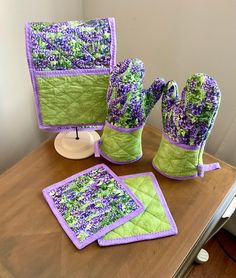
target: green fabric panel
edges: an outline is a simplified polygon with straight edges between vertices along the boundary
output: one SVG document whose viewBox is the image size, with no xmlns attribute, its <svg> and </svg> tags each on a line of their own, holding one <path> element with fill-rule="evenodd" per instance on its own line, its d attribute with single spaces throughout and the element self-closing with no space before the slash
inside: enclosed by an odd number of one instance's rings
<svg viewBox="0 0 236 278">
<path fill-rule="evenodd" d="M 193 150 L 189 150 L 178 147 L 176 145 L 172 144 L 166 139 L 162 137 L 161 143 L 158 151 L 155 156 L 153 160 L 154 165 L 161 171 L 166 174 L 172 176 L 191 176 L 197 174 L 197 166 L 202 163 L 202 157 L 203 149 Z"/>
<path fill-rule="evenodd" d="M 119 162 L 127 161 L 136 159 L 142 155 L 142 145 L 141 140 L 143 127 L 135 131 L 129 133 L 127 132 L 123 132 L 114 130 L 106 126 L 105 125 L 104 130 L 101 139 L 102 139 L 102 143 L 100 146 L 101 151 L 112 159 Z"/>
<path fill-rule="evenodd" d="M 109 75 L 105 74 L 100 75 L 91 75 L 69 76 L 47 77 L 37 77 L 37 82 L 42 118 L 42 123 L 49 125 L 96 123 L 96 122 L 101 123 L 105 121 L 106 114 L 107 112 L 106 97 L 109 79 Z"/>
<path fill-rule="evenodd" d="M 152 177 L 143 175 L 145 176 L 133 177 L 125 178 L 124 181 L 134 193 L 143 204 L 145 208 L 145 211 L 129 221 L 108 233 L 104 236 L 103 240 L 108 240 L 118 238 L 122 238 L 131 236 L 135 236 L 141 234 L 148 234 L 154 232 L 159 232 L 169 230 L 171 226 L 160 201 L 153 184 Z"/>
</svg>

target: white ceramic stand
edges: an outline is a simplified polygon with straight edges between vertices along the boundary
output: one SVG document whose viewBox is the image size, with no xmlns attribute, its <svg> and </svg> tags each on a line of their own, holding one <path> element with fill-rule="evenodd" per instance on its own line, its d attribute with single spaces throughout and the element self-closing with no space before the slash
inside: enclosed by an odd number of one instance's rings
<svg viewBox="0 0 236 278">
<path fill-rule="evenodd" d="M 66 158 L 73 159 L 82 159 L 86 158 L 90 156 L 94 153 L 94 142 L 100 139 L 100 138 L 99 134 L 95 131 L 81 131 L 76 133 L 75 131 L 71 131 L 69 132 L 62 132 L 57 135 L 54 142 L 54 146 L 57 152 L 61 155 Z"/>
</svg>

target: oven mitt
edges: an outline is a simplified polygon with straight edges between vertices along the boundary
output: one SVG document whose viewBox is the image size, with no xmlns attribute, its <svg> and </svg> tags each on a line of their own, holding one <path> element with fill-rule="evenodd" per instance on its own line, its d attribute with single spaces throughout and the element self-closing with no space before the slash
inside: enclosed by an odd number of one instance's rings
<svg viewBox="0 0 236 278">
<path fill-rule="evenodd" d="M 156 170 L 167 177 L 180 180 L 193 178 L 198 176 L 203 177 L 205 171 L 215 170 L 220 168 L 219 163 L 207 164 L 203 164 L 203 155 L 205 143 L 209 135 L 214 124 L 219 107 L 221 96 L 219 88 L 215 80 L 211 77 L 201 72 L 190 77 L 187 81 L 180 97 L 177 85 L 175 81 L 169 81 L 163 90 L 162 101 L 163 133 L 159 149 L 153 160 L 153 165 Z"/>
<path fill-rule="evenodd" d="M 143 87 L 143 80 L 145 71 L 143 62 L 138 59 L 127 59 L 117 65 L 111 73 L 109 87 L 107 95 L 108 114 L 103 133 L 101 139 L 95 143 L 95 156 L 102 156 L 111 162 L 119 164 L 124 164 L 133 162 L 141 158 L 142 154 L 142 150 L 141 139 L 143 127 L 148 116 L 151 110 L 159 99 L 164 85 L 164 80 L 157 78 L 146 91 Z"/>
</svg>

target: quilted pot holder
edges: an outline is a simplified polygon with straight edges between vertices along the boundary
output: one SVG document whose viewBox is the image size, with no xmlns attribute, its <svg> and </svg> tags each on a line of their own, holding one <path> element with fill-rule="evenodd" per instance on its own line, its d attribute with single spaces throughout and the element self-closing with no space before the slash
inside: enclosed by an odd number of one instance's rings
<svg viewBox="0 0 236 278">
<path fill-rule="evenodd" d="M 81 249 L 127 221 L 141 213 L 144 209 L 142 204 L 128 187 L 104 164 L 97 165 L 50 186 L 43 190 L 43 194 L 51 209 L 62 227 L 77 248 Z"/>
<path fill-rule="evenodd" d="M 60 131 L 77 127 L 80 129 L 102 129 L 104 124 L 107 111 L 106 96 L 109 80 L 109 74 L 115 63 L 116 46 L 115 27 L 115 22 L 113 18 L 105 18 L 86 21 L 72 21 L 56 23 L 35 22 L 26 24 L 25 28 L 27 57 L 35 98 L 39 128 L 51 131 Z"/>
<path fill-rule="evenodd" d="M 177 234 L 177 228 L 169 210 L 163 195 L 156 179 L 154 175 L 150 172 L 151 173 L 143 173 L 119 177 L 124 181 L 143 204 L 146 210 L 128 222 L 122 225 L 108 233 L 102 238 L 98 240 L 99 246 L 105 246 L 129 243 L 139 241 L 153 239 Z"/>
</svg>

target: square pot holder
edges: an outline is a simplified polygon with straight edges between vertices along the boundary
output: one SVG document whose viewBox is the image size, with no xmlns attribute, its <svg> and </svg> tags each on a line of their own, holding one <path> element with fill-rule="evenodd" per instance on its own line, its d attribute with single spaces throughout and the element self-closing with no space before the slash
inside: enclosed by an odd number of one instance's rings
<svg viewBox="0 0 236 278">
<path fill-rule="evenodd" d="M 147 173 L 143 173 L 124 176 L 120 177 L 129 187 L 137 197 L 143 204 L 146 210 L 140 214 L 126 223 L 122 225 L 108 233 L 102 238 L 97 241 L 100 246 L 106 246 L 130 243 L 133 242 L 154 239 L 169 236 L 177 234 L 177 228 L 157 181 L 153 173 L 149 172 Z"/>
<path fill-rule="evenodd" d="M 104 164 L 97 165 L 43 189 L 43 195 L 55 216 L 62 227 L 77 248 L 81 249 L 100 238 L 109 232 L 141 213 L 144 209 L 142 204 L 135 195 L 121 179 L 117 176 Z"/>
</svg>

